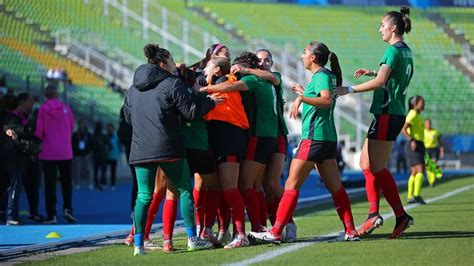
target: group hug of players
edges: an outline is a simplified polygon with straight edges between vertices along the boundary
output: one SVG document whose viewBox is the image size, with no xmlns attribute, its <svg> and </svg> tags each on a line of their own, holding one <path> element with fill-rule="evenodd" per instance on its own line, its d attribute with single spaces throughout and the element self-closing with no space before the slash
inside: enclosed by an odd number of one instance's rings
<svg viewBox="0 0 474 266">
<path fill-rule="evenodd" d="M 386 166 L 394 141 L 406 123 L 406 96 L 409 83 L 413 75 L 413 62 L 411 50 L 403 40 L 403 35 L 411 30 L 408 7 L 399 11 L 391 11 L 383 15 L 379 31 L 383 40 L 389 44 L 377 70 L 357 69 L 354 74 L 356 78 L 363 75 L 375 77 L 364 83 L 347 87 L 342 87 L 342 75 L 337 56 L 324 43 L 312 41 L 306 46 L 301 57 L 304 67 L 313 74 L 311 80 L 305 87 L 295 83 L 290 90 L 298 95 L 290 109 L 290 118 L 296 118 L 302 105 L 302 127 L 301 138 L 283 189 L 279 183 L 287 151 L 287 129 L 285 125 L 282 79 L 279 73 L 270 71 L 273 63 L 271 52 L 265 49 L 243 53 L 231 62 L 228 46 L 218 44 L 211 46 L 203 60 L 190 67 L 182 65 L 177 68 L 170 52 L 154 44 L 145 45 L 144 51 L 149 63 L 138 67 L 123 106 L 124 119 L 133 129 L 129 162 L 135 169 L 138 190 L 133 213 L 134 224 L 125 244 L 134 245 L 134 255 L 143 255 L 145 249 L 160 249 L 171 253 L 174 249 L 172 238 L 178 204 L 188 239 L 187 250 L 207 249 L 219 246 L 229 249 L 249 246 L 249 238 L 274 243 L 296 241 L 296 227 L 292 215 L 298 200 L 300 188 L 312 169 L 316 168 L 333 198 L 335 207 L 345 230 L 338 240 L 354 242 L 383 224 L 383 219 L 378 212 L 381 190 L 396 215 L 396 224 L 390 238 L 398 238 L 415 220 L 404 211 L 393 176 Z M 333 113 L 337 98 L 350 93 L 361 93 L 373 90 L 373 100 L 370 111 L 374 116 L 362 149 L 360 165 L 365 177 L 369 211 L 368 218 L 357 231 L 352 216 L 350 201 L 340 179 L 336 159 L 337 136 Z M 163 246 L 156 245 L 149 237 L 151 226 L 163 198 Z M 245 212 L 252 227 L 247 235 L 245 226 Z M 218 234 L 214 234 L 213 227 L 217 220 Z M 191 184 L 191 179 L 186 177 L 194 177 L 194 189 Z M 267 217 L 272 228 L 267 228 Z"/>
</svg>

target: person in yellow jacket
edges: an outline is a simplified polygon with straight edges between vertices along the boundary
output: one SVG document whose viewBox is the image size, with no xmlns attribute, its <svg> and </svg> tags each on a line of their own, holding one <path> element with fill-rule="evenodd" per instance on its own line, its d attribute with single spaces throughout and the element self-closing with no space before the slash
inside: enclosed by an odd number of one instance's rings
<svg viewBox="0 0 474 266">
<path fill-rule="evenodd" d="M 427 177 L 430 187 L 434 185 L 436 178 L 441 179 L 443 174 L 441 167 L 437 165 L 438 160 L 444 157 L 444 148 L 442 140 L 440 131 L 436 129 L 432 128 L 430 119 L 426 119 L 424 125 L 425 125 L 424 134 L 424 144 L 426 149 L 427 157 L 426 166 L 427 164 L 426 171 Z"/>
<path fill-rule="evenodd" d="M 408 141 L 405 147 L 406 154 L 410 162 L 411 168 L 411 175 L 408 184 L 408 203 L 411 204 L 413 203 L 426 204 L 422 197 L 420 195 L 423 182 L 425 167 L 425 157 L 424 134 L 424 122 L 420 115 L 420 114 L 424 109 L 425 102 L 422 96 L 416 95 L 409 99 L 409 108 L 410 110 L 407 115 L 405 123 L 402 129 L 402 131 Z"/>
</svg>

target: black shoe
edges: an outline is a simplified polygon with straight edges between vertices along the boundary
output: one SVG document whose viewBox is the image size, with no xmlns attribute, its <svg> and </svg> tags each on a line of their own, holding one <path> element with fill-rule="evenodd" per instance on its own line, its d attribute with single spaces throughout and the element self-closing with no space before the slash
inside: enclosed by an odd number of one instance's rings
<svg viewBox="0 0 474 266">
<path fill-rule="evenodd" d="M 64 212 L 64 217 L 69 223 L 73 223 L 77 221 L 77 219 L 72 215 L 72 211 L 67 209 L 65 209 Z"/>
<path fill-rule="evenodd" d="M 408 200 L 407 203 L 408 204 L 414 204 L 418 203 L 415 198 L 412 198 Z"/>
<path fill-rule="evenodd" d="M 396 224 L 394 229 L 392 233 L 389 238 L 390 239 L 395 239 L 399 237 L 403 234 L 402 233 L 412 225 L 414 224 L 414 220 L 413 217 L 412 217 L 406 213 L 404 213 L 404 214 L 398 217 L 396 217 Z"/>
<path fill-rule="evenodd" d="M 56 216 L 52 216 L 54 217 L 48 217 L 45 221 L 44 219 L 43 224 L 56 224 L 58 223 L 57 220 Z"/>
<path fill-rule="evenodd" d="M 415 196 L 414 199 L 416 202 L 417 203 L 419 203 L 421 205 L 425 205 L 427 204 L 421 196 Z"/>
<path fill-rule="evenodd" d="M 35 214 L 37 215 L 30 215 L 28 219 L 32 222 L 43 223 L 45 220 L 43 216 L 39 214 Z"/>
</svg>

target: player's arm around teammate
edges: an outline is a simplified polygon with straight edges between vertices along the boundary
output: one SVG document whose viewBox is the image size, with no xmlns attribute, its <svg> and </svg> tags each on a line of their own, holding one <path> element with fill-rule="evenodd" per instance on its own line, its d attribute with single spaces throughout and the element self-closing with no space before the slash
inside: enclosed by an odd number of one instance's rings
<svg viewBox="0 0 474 266">
<path fill-rule="evenodd" d="M 347 87 L 336 87 L 336 94 L 341 96 L 350 93 L 359 93 L 373 91 L 373 99 L 370 111 L 374 116 L 361 152 L 360 165 L 365 177 L 367 194 L 369 205 L 369 217 L 359 230 L 360 235 L 368 234 L 383 224 L 383 218 L 379 214 L 380 189 L 394 211 L 396 217 L 396 224 L 390 238 L 398 238 L 413 222 L 413 218 L 406 213 L 401 202 L 395 180 L 386 166 L 394 141 L 400 132 L 405 122 L 405 99 L 409 83 L 413 75 L 413 60 L 411 50 L 403 40 L 403 34 L 411 31 L 411 21 L 409 17 L 409 8 L 404 7 L 399 11 L 392 11 L 385 14 L 382 18 L 379 31 L 383 41 L 389 44 L 381 61 L 379 70 L 375 72 L 364 69 L 357 69 L 354 75 L 356 78 L 364 75 L 375 76 L 375 78 L 364 83 Z"/>
</svg>

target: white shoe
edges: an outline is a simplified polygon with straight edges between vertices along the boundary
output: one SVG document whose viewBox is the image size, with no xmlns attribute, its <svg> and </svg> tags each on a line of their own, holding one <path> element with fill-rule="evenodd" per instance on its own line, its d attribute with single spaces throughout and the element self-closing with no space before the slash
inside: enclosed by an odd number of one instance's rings
<svg viewBox="0 0 474 266">
<path fill-rule="evenodd" d="M 145 255 L 145 251 L 144 246 L 134 246 L 134 249 L 133 256 L 140 256 Z"/>
<path fill-rule="evenodd" d="M 282 240 L 282 239 L 281 235 L 280 237 L 274 236 L 272 232 L 269 230 L 265 230 L 267 231 L 257 232 L 250 232 L 250 235 L 259 240 L 275 244 L 280 244 Z"/>
<path fill-rule="evenodd" d="M 187 250 L 190 251 L 194 251 L 207 249 L 211 249 L 213 246 L 214 245 L 210 242 L 206 240 L 200 239 L 202 238 L 195 236 L 197 237 L 188 238 Z"/>
<path fill-rule="evenodd" d="M 225 245 L 232 241 L 232 236 L 228 229 L 224 231 L 219 231 L 217 238 L 217 240 L 221 245 Z"/>
<path fill-rule="evenodd" d="M 157 244 L 150 239 L 144 241 L 144 248 L 148 250 L 155 250 L 162 249 L 162 247 L 158 244 Z"/>
<path fill-rule="evenodd" d="M 285 231 L 286 232 L 285 237 L 285 242 L 291 243 L 296 241 L 297 235 L 297 228 L 296 224 L 292 223 L 288 223 L 286 226 Z"/>
<path fill-rule="evenodd" d="M 233 241 L 224 246 L 224 249 L 229 249 L 238 248 L 242 247 L 249 246 L 249 242 L 248 238 L 244 235 L 237 235 L 233 240 Z"/>
<path fill-rule="evenodd" d="M 355 231 L 354 231 L 349 234 L 344 232 L 343 232 L 336 238 L 332 241 L 339 242 L 345 242 L 356 241 L 360 241 L 360 238 L 357 232 Z"/>
</svg>

